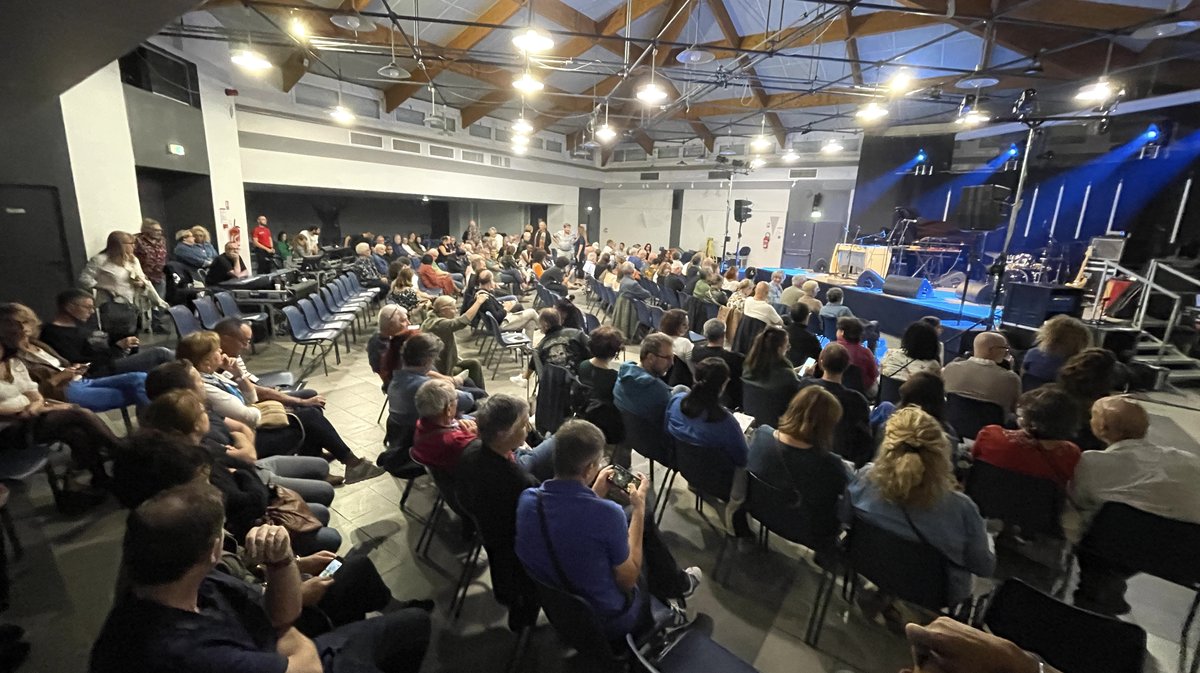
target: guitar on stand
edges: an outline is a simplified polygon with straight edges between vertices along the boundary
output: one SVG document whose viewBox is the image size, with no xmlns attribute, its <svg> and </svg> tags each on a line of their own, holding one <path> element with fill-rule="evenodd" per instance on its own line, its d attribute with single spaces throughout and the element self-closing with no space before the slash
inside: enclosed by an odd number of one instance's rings
<svg viewBox="0 0 1200 673">
<path fill-rule="evenodd" d="M 1086 286 L 1091 278 L 1091 274 L 1087 268 L 1094 251 L 1092 246 L 1088 245 L 1083 260 L 1078 270 L 1076 277 L 1070 282 L 1065 285 L 1074 288 L 1082 288 Z"/>
</svg>

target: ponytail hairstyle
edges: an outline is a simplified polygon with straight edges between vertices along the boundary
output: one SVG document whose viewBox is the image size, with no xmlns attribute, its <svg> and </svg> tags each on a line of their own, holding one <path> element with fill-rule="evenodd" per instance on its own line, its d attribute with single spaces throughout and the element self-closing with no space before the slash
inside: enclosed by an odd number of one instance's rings
<svg viewBox="0 0 1200 673">
<path fill-rule="evenodd" d="M 720 402 L 720 396 L 730 376 L 728 365 L 724 360 L 716 357 L 709 357 L 695 364 L 694 383 L 690 391 L 681 401 L 680 409 L 687 418 L 702 418 L 709 422 L 717 422 L 727 416 L 728 412 Z"/>
<path fill-rule="evenodd" d="M 949 453 L 949 445 L 941 425 L 934 417 L 917 407 L 912 406 L 898 409 L 887 422 L 884 437 L 869 476 L 886 500 L 898 505 L 929 508 L 952 488 L 953 479 Z"/>
</svg>

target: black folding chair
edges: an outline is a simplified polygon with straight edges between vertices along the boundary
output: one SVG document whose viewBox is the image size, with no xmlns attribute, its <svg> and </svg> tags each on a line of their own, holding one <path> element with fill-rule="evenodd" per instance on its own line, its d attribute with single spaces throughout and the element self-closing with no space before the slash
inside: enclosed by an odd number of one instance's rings
<svg viewBox="0 0 1200 673">
<path fill-rule="evenodd" d="M 723 448 L 697 445 L 675 439 L 675 458 L 679 473 L 687 480 L 689 488 L 695 492 L 695 509 L 703 516 L 703 506 L 706 499 L 728 508 L 735 475 L 737 468 Z M 713 526 L 714 530 L 724 533 L 723 543 L 714 565 L 713 572 L 714 578 L 720 577 L 720 570 L 732 533 L 724 527 Z M 670 496 L 668 491 L 663 497 L 665 510 L 665 502 Z"/>
<path fill-rule="evenodd" d="M 900 388 L 904 381 L 896 378 L 881 375 L 879 379 L 879 402 L 887 402 L 898 403 L 901 397 Z"/>
<path fill-rule="evenodd" d="M 1063 490 L 1054 481 L 1022 474 L 995 466 L 977 459 L 972 465 L 966 479 L 965 492 L 975 502 L 984 518 L 998 520 L 1018 526 L 1024 535 L 1043 535 L 1056 539 L 1062 537 L 1060 519 L 1065 499 Z"/>
<path fill-rule="evenodd" d="M 636 451 L 650 461 L 650 481 L 655 482 L 655 462 L 662 464 L 665 472 L 656 492 L 656 507 L 661 508 L 656 515 L 656 522 L 660 521 L 665 511 L 665 504 L 676 473 L 674 444 L 672 438 L 663 429 L 662 420 L 647 419 L 621 409 L 620 414 L 624 428 L 624 439 L 619 446 L 624 451 Z M 628 468 L 630 461 L 628 454 L 613 458 L 615 462 Z"/>
<path fill-rule="evenodd" d="M 1062 673 L 1142 673 L 1147 645 L 1147 633 L 1137 625 L 1068 605 L 1016 579 L 1007 579 L 992 596 L 982 621 L 992 633 L 1009 640 L 1025 650 L 1036 653 Z"/>
<path fill-rule="evenodd" d="M 562 589 L 548 585 L 534 578 L 539 600 L 548 619 L 561 639 L 572 648 L 585 657 L 604 663 L 615 665 L 624 662 L 623 650 L 618 643 L 610 641 L 606 636 L 602 623 L 590 605 L 583 598 Z"/>
<path fill-rule="evenodd" d="M 1004 423 L 1006 414 L 1004 409 L 999 405 L 989 402 L 970 398 L 950 392 L 947 396 L 946 413 L 946 420 L 964 440 L 969 439 L 974 439 L 982 428 L 988 425 L 1000 425 Z"/>
<path fill-rule="evenodd" d="M 535 412 L 535 428 L 542 433 L 555 432 L 570 416 L 570 407 L 572 383 L 577 378 L 566 368 L 555 364 L 541 363 L 538 372 L 537 402 Z M 534 359 L 536 363 L 540 359 L 535 355 Z"/>
<path fill-rule="evenodd" d="M 709 671 L 724 673 L 757 673 L 756 669 L 704 634 L 694 629 L 687 629 L 680 634 L 653 658 L 649 654 L 649 646 L 638 647 L 632 636 L 627 636 L 627 644 L 645 673 L 701 673 Z"/>
<path fill-rule="evenodd" d="M 777 426 L 779 418 L 786 410 L 791 399 L 791 395 L 781 395 L 778 390 L 763 385 L 756 381 L 742 379 L 742 404 L 744 413 L 754 417 L 756 424 Z"/>
</svg>

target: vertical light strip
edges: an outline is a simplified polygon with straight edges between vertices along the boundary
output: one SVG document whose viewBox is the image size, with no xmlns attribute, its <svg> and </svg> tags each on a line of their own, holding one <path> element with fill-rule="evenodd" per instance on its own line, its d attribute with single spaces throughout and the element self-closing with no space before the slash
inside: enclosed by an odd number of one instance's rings
<svg viewBox="0 0 1200 673">
<path fill-rule="evenodd" d="M 1079 239 L 1081 235 L 1082 226 L 1090 198 L 1090 194 L 1092 185 L 1090 182 L 1085 189 L 1085 192 L 1074 236 L 1075 241 Z"/>
<path fill-rule="evenodd" d="M 1034 193 L 1030 202 L 1030 207 L 1024 232 L 1024 237 L 1028 238 L 1030 232 L 1033 216 L 1040 190 L 1040 185 L 1035 187 Z"/>
<path fill-rule="evenodd" d="M 1115 221 L 1115 217 L 1123 189 L 1123 179 L 1119 181 L 1114 197 L 1114 201 L 1110 211 L 1110 214 L 1106 228 L 1106 235 L 1109 235 L 1113 233 L 1113 225 Z"/>
<path fill-rule="evenodd" d="M 849 196 L 849 203 L 847 211 L 847 217 L 844 230 L 843 243 L 848 242 L 850 224 L 853 210 L 853 206 L 855 198 L 856 189 L 852 187 Z"/>
<path fill-rule="evenodd" d="M 1065 184 L 1059 187 L 1060 189 L 1056 203 L 1049 234 L 1049 238 L 1053 238 L 1056 228 L 1061 205 L 1065 189 Z"/>
<path fill-rule="evenodd" d="M 947 189 L 943 215 L 942 221 L 948 221 L 949 217 L 949 212 L 951 200 L 951 190 Z"/>
<path fill-rule="evenodd" d="M 1169 243 L 1175 243 L 1181 224 L 1182 218 L 1186 208 L 1186 204 L 1189 197 L 1191 188 L 1194 181 L 1190 176 L 1186 182 L 1182 197 L 1178 209 Z"/>
</svg>

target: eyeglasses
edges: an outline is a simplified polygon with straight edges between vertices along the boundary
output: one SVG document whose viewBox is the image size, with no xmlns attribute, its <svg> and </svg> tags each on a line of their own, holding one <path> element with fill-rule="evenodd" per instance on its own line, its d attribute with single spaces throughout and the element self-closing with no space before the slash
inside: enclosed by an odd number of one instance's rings
<svg viewBox="0 0 1200 673">
<path fill-rule="evenodd" d="M 648 354 L 655 356 L 656 357 L 657 357 L 669 360 L 673 360 L 673 355 L 670 356 L 652 352 Z"/>
</svg>

